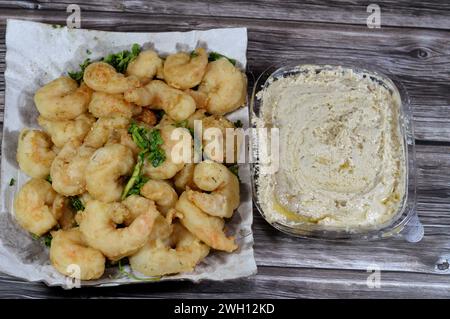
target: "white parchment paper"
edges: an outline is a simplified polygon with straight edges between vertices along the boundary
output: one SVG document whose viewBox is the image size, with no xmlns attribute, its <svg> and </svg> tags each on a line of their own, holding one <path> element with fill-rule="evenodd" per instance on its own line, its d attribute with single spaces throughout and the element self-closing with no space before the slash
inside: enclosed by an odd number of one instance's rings
<svg viewBox="0 0 450 319">
<path fill-rule="evenodd" d="M 243 28 L 216 29 L 203 31 L 151 33 L 138 33 L 110 32 L 61 28 L 39 23 L 9 19 L 7 23 L 6 40 L 6 70 L 5 74 L 6 86 L 4 124 L 2 146 L 1 174 L 0 239 L 0 271 L 30 281 L 42 281 L 51 286 L 66 286 L 67 279 L 54 270 L 49 261 L 47 248 L 19 227 L 14 219 L 13 204 L 14 195 L 29 178 L 19 170 L 16 160 L 17 141 L 20 130 L 25 127 L 38 127 L 37 118 L 38 114 L 33 102 L 33 94 L 39 87 L 71 70 L 78 70 L 78 65 L 88 57 L 92 60 L 99 59 L 107 54 L 130 48 L 133 43 L 137 43 L 146 48 L 152 48 L 163 56 L 180 50 L 189 51 L 201 46 L 210 51 L 216 51 L 237 60 L 240 68 L 245 69 L 246 64 L 247 30 Z M 252 202 L 249 165 L 241 165 L 239 171 L 241 183 L 241 204 L 234 216 L 227 224 L 228 232 L 236 235 L 239 248 L 235 253 L 212 252 L 192 273 L 185 273 L 174 276 L 163 277 L 161 280 L 185 279 L 195 281 L 206 279 L 213 280 L 224 280 L 248 276 L 257 273 L 253 254 L 252 213 Z M 144 282 L 122 275 L 114 268 L 108 268 L 101 280 L 84 282 L 81 285 L 109 286 L 138 282 Z M 244 127 L 248 127 L 248 113 L 246 107 L 235 112 L 229 116 L 233 120 L 239 119 L 244 123 Z M 17 182 L 12 186 L 8 185 L 12 177 Z"/>
</svg>

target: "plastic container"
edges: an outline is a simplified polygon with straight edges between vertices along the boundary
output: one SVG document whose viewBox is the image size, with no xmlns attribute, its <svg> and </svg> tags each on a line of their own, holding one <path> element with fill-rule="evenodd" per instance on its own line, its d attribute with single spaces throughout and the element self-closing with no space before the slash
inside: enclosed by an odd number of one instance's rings
<svg viewBox="0 0 450 319">
<path fill-rule="evenodd" d="M 252 144 L 254 158 L 251 167 L 252 175 L 253 199 L 258 211 L 273 227 L 287 234 L 300 237 L 330 240 L 348 240 L 352 241 L 381 239 L 391 237 L 402 237 L 409 242 L 419 242 L 423 236 L 423 227 L 418 218 L 416 210 L 416 169 L 415 150 L 411 109 L 408 94 L 401 82 L 381 70 L 358 65 L 326 60 L 328 61 L 310 61 L 294 64 L 270 67 L 259 76 L 254 85 L 249 108 L 251 124 L 255 128 L 255 118 L 258 118 L 262 102 L 256 95 L 260 90 L 268 86 L 270 82 L 278 78 L 297 74 L 301 65 L 313 65 L 320 69 L 340 66 L 346 68 L 350 68 L 355 72 L 362 72 L 368 75 L 374 75 L 372 79 L 392 90 L 393 94 L 398 94 L 401 102 L 399 121 L 400 127 L 404 142 L 406 186 L 402 204 L 389 223 L 376 228 L 357 230 L 337 230 L 310 223 L 295 224 L 283 223 L 278 221 L 272 222 L 267 220 L 266 213 L 262 210 L 258 196 L 257 182 L 258 176 L 258 143 Z M 382 83 L 378 82 L 381 78 Z"/>
</svg>

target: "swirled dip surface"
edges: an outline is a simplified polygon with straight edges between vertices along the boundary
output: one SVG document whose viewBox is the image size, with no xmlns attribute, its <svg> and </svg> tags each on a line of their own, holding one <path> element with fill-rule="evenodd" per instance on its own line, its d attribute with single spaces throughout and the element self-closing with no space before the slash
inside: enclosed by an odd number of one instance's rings
<svg viewBox="0 0 450 319">
<path fill-rule="evenodd" d="M 396 214 L 402 204 L 405 191 L 405 155 L 399 121 L 400 103 L 397 91 L 389 89 L 367 74 L 356 73 L 351 68 L 304 66 L 301 72 L 273 81 L 257 96 L 262 99 L 261 116 L 263 120 L 259 125 L 278 127 L 280 131 L 279 171 L 270 175 L 260 175 L 258 181 L 258 195 L 261 206 L 270 221 L 319 224 L 331 229 L 355 230 L 359 228 L 373 228 L 388 223 Z"/>
</svg>

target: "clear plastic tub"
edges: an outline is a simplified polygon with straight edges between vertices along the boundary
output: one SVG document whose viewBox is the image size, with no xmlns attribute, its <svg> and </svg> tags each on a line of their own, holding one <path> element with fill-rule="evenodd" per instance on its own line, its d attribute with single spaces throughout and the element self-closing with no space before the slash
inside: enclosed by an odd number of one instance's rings
<svg viewBox="0 0 450 319">
<path fill-rule="evenodd" d="M 419 242 L 423 236 L 423 227 L 418 218 L 416 210 L 416 169 L 415 150 L 411 109 L 408 94 L 403 85 L 394 77 L 380 70 L 358 65 L 326 60 L 328 61 L 309 61 L 297 64 L 270 67 L 259 76 L 254 85 L 249 108 L 251 124 L 255 128 L 255 119 L 261 121 L 259 117 L 262 101 L 257 98 L 256 94 L 278 78 L 293 75 L 299 72 L 299 68 L 303 65 L 313 65 L 319 69 L 340 66 L 346 68 L 350 68 L 355 72 L 362 72 L 368 75 L 373 75 L 372 79 L 392 90 L 393 94 L 397 94 L 401 102 L 399 122 L 404 144 L 406 185 L 405 194 L 400 208 L 393 216 L 389 223 L 376 228 L 345 230 L 332 229 L 312 223 L 298 223 L 294 225 L 278 221 L 270 222 L 262 208 L 258 194 L 258 187 L 257 182 L 259 171 L 258 154 L 259 146 L 253 139 L 253 162 L 251 166 L 252 174 L 253 199 L 259 213 L 275 228 L 290 235 L 301 237 L 331 240 L 372 240 L 390 237 L 402 237 L 409 242 Z"/>
</svg>

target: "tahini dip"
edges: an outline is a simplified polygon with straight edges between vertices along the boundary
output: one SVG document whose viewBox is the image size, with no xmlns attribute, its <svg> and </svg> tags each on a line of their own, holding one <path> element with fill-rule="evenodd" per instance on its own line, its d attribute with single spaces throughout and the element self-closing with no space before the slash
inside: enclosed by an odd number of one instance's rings
<svg viewBox="0 0 450 319">
<path fill-rule="evenodd" d="M 259 203 L 269 222 L 275 221 L 292 224 L 317 224 L 329 229 L 343 229 L 350 231 L 362 228 L 376 228 L 390 222 L 402 206 L 406 185 L 404 144 L 400 126 L 400 97 L 394 91 L 370 74 L 365 74 L 341 67 L 322 67 L 310 65 L 301 67 L 301 71 L 270 82 L 258 95 L 261 102 L 260 117 L 255 126 L 279 127 L 279 158 L 280 168 L 275 174 L 259 175 L 257 182 Z"/>
</svg>

